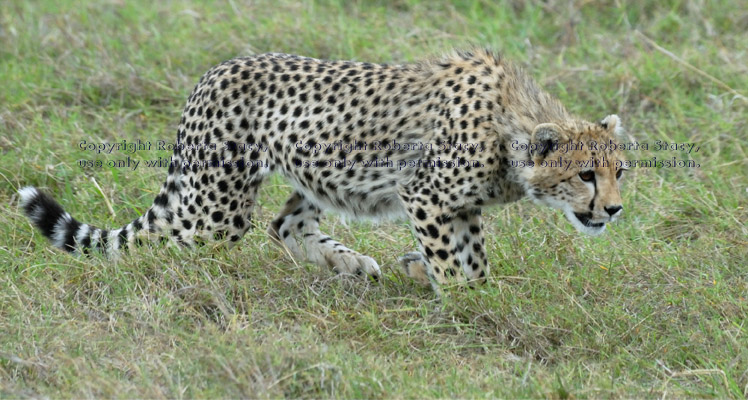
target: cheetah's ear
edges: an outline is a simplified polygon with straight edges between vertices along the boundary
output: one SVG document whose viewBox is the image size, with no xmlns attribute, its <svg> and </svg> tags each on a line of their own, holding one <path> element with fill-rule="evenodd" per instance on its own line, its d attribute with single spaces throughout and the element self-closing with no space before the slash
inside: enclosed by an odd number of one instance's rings
<svg viewBox="0 0 748 400">
<path fill-rule="evenodd" d="M 536 126 L 533 132 L 531 141 L 534 146 L 531 148 L 535 149 L 530 153 L 534 156 L 544 157 L 549 153 L 550 153 L 554 146 L 560 142 L 568 141 L 568 138 L 561 127 L 553 123 L 543 123 Z"/>
<path fill-rule="evenodd" d="M 621 139 L 624 135 L 624 130 L 621 122 L 619 116 L 612 114 L 607 116 L 601 120 L 600 125 L 605 129 L 612 133 L 616 137 Z"/>
</svg>

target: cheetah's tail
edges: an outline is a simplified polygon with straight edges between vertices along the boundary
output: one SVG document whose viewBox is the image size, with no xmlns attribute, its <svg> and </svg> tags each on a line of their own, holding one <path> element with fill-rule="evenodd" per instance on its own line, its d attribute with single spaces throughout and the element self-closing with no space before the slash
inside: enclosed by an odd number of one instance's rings
<svg viewBox="0 0 748 400">
<path fill-rule="evenodd" d="M 120 249 L 125 248 L 130 241 L 134 241 L 135 234 L 144 229 L 146 225 L 155 226 L 154 222 L 155 216 L 152 209 L 122 228 L 110 230 L 101 229 L 78 221 L 65 211 L 62 206 L 49 195 L 29 186 L 19 190 L 21 208 L 31 221 L 54 246 L 70 253 L 88 253 L 89 249 L 100 251 L 109 257 L 116 258 L 119 254 Z"/>
</svg>

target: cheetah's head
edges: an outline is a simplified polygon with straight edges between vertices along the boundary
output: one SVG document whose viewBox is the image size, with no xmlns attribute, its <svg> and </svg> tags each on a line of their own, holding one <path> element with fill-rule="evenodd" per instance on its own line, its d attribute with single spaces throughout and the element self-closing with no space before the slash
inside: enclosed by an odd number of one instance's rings
<svg viewBox="0 0 748 400">
<path fill-rule="evenodd" d="M 535 201 L 563 211 L 566 217 L 578 231 L 592 235 L 601 234 L 605 229 L 607 223 L 615 221 L 622 213 L 623 209 L 619 186 L 619 181 L 625 168 L 622 168 L 623 155 L 617 140 L 624 133 L 617 115 L 609 115 L 597 124 L 584 121 L 576 121 L 563 124 L 545 123 L 536 126 L 530 140 L 530 156 L 534 164 L 525 174 L 527 194 Z"/>
</svg>

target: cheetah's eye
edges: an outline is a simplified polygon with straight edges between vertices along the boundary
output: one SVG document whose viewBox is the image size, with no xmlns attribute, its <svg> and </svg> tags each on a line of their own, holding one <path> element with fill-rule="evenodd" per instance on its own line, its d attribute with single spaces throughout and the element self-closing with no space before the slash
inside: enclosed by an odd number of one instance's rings
<svg viewBox="0 0 748 400">
<path fill-rule="evenodd" d="M 618 169 L 616 173 L 616 179 L 620 179 L 622 176 L 624 169 Z"/>
<path fill-rule="evenodd" d="M 580 179 L 585 182 L 591 182 L 595 180 L 595 174 L 592 170 L 588 170 L 580 173 L 579 174 Z"/>
</svg>

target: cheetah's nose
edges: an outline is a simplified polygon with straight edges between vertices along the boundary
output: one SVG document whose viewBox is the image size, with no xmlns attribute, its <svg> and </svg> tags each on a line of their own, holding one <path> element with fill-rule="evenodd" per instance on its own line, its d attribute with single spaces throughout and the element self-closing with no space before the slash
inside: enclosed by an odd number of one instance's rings
<svg viewBox="0 0 748 400">
<path fill-rule="evenodd" d="M 619 205 L 617 206 L 608 206 L 604 207 L 605 211 L 611 216 L 613 216 L 622 211 L 623 207 Z"/>
</svg>

